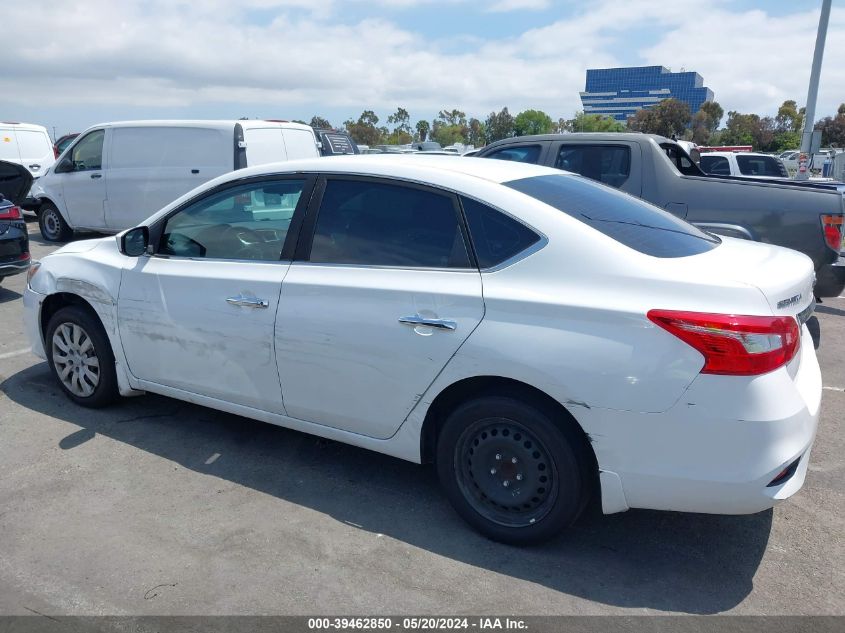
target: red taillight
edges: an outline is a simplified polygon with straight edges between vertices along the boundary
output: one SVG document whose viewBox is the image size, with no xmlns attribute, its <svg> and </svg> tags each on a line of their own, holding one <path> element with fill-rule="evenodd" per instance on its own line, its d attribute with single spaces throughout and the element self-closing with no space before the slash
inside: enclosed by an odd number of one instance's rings
<svg viewBox="0 0 845 633">
<path fill-rule="evenodd" d="M 701 353 L 706 361 L 700 373 L 728 375 L 760 375 L 774 370 L 790 361 L 795 355 L 800 345 L 800 330 L 796 319 L 790 316 L 778 317 L 730 315 L 664 310 L 650 310 L 647 315 L 651 321 L 681 339 Z"/>
<path fill-rule="evenodd" d="M 825 240 L 828 246 L 836 251 L 840 251 L 842 244 L 842 237 L 843 215 L 822 215 L 821 218 Z"/>
<path fill-rule="evenodd" d="M 23 218 L 20 208 L 16 206 L 11 206 L 9 207 L 0 207 L 0 220 L 19 220 Z"/>
</svg>

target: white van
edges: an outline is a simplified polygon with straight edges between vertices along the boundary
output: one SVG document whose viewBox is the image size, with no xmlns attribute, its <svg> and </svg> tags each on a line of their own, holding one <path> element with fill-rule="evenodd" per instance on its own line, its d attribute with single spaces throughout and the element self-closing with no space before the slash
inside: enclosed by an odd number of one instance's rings
<svg viewBox="0 0 845 633">
<path fill-rule="evenodd" d="M 55 161 L 53 143 L 46 128 L 42 126 L 24 123 L 10 122 L 0 122 L 0 160 L 22 165 L 28 169 L 34 178 L 41 176 Z"/>
<path fill-rule="evenodd" d="M 31 195 L 38 200 L 37 210 L 42 236 L 49 241 L 66 241 L 75 228 L 113 233 L 136 225 L 176 198 L 210 179 L 231 171 L 260 164 L 320 156 L 316 138 L 310 126 L 282 121 L 242 120 L 238 121 L 140 121 L 111 123 L 94 126 L 83 133 L 63 153 L 56 164 L 33 187 Z"/>
</svg>

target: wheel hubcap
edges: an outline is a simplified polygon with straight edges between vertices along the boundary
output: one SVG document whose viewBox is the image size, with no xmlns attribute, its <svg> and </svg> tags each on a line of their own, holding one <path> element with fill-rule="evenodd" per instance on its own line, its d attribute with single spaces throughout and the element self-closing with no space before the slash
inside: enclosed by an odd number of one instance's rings
<svg viewBox="0 0 845 633">
<path fill-rule="evenodd" d="M 99 383 L 100 377 L 99 361 L 91 339 L 85 330 L 75 323 L 63 323 L 55 331 L 52 338 L 52 359 L 59 378 L 63 385 L 73 394 L 82 397 L 88 397 L 93 393 Z"/>
<path fill-rule="evenodd" d="M 50 237 L 54 237 L 58 235 L 59 231 L 59 223 L 58 219 L 55 214 L 52 210 L 45 212 L 44 218 L 44 225 L 45 231 Z"/>
<path fill-rule="evenodd" d="M 525 426 L 512 420 L 496 418 L 477 421 L 463 433 L 456 448 L 455 458 L 460 487 L 465 497 L 477 512 L 487 519 L 502 525 L 517 527 L 534 524 L 548 513 L 556 500 L 558 492 L 556 467 L 547 450 Z"/>
</svg>

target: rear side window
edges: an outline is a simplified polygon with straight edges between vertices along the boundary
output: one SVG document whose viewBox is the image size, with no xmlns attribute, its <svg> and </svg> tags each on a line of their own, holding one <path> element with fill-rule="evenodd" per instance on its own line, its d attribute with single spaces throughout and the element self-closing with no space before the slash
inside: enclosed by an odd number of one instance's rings
<svg viewBox="0 0 845 633">
<path fill-rule="evenodd" d="M 743 175 L 775 177 L 786 177 L 788 174 L 780 161 L 771 156 L 753 156 L 737 154 L 736 158 L 740 171 Z"/>
<path fill-rule="evenodd" d="M 546 175 L 511 181 L 504 184 L 551 206 L 582 222 L 622 244 L 647 255 L 664 258 L 690 256 L 708 251 L 716 247 L 720 242 L 718 238 L 703 232 L 692 225 L 648 203 L 601 185 L 586 180 L 564 175 Z"/>
<path fill-rule="evenodd" d="M 565 145 L 560 148 L 555 166 L 560 169 L 573 172 L 614 187 L 619 187 L 628 179 L 630 172 L 630 148 L 626 146 L 596 145 Z"/>
<path fill-rule="evenodd" d="M 231 136 L 224 138 L 222 131 L 206 128 L 170 127 L 117 127 L 112 129 L 112 142 L 110 168 L 165 167 L 169 168 L 224 167 L 231 167 Z"/>
<path fill-rule="evenodd" d="M 705 154 L 701 156 L 700 163 L 701 169 L 706 173 L 714 175 L 730 175 L 730 167 L 728 159 L 726 157 L 718 156 L 709 156 Z"/>
<path fill-rule="evenodd" d="M 478 263 L 481 269 L 494 267 L 513 257 L 539 241 L 540 237 L 526 226 L 493 208 L 469 198 L 460 197 Z"/>
<path fill-rule="evenodd" d="M 509 147 L 487 154 L 486 158 L 536 164 L 539 159 L 541 148 L 538 144 L 522 146 Z"/>
<path fill-rule="evenodd" d="M 408 267 L 469 268 L 471 263 L 458 218 L 458 210 L 451 196 L 417 188 L 363 180 L 346 181 L 331 179 L 327 183 L 317 219 L 309 261 L 323 263 Z"/>
</svg>

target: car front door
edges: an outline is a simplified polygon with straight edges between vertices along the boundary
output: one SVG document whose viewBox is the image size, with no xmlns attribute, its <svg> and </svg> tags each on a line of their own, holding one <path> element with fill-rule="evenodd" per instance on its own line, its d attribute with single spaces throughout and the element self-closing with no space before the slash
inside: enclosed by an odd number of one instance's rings
<svg viewBox="0 0 845 633">
<path fill-rule="evenodd" d="M 392 436 L 425 391 L 481 320 L 484 312 L 480 272 L 474 264 L 456 198 L 451 194 L 398 181 L 331 176 L 320 182 L 305 223 L 296 258 L 283 283 L 276 328 L 276 353 L 287 413 L 292 417 L 377 438 Z"/>
<path fill-rule="evenodd" d="M 100 129 L 91 131 L 77 141 L 62 161 L 55 166 L 54 175 L 61 180 L 61 190 L 69 224 L 74 227 L 98 229 L 105 227 L 104 206 L 106 195 L 105 180 L 103 168 L 103 152 L 106 130 Z"/>
<path fill-rule="evenodd" d="M 210 191 L 151 227 L 151 243 L 155 244 L 154 254 L 133 259 L 123 272 L 118 308 L 120 336 L 130 372 L 153 390 L 157 384 L 272 413 L 284 414 L 273 341 L 274 326 L 282 282 L 289 268 L 299 221 L 304 211 L 314 178 L 264 178 L 237 182 Z"/>
</svg>

